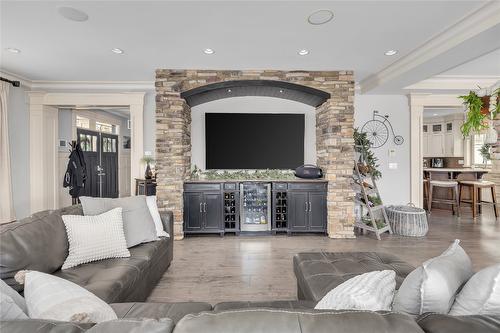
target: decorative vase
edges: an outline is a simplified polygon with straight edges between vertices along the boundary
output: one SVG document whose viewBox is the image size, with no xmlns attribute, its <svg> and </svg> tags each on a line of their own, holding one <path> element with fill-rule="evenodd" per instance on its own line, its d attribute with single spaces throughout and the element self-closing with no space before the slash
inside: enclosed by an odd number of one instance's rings
<svg viewBox="0 0 500 333">
<path fill-rule="evenodd" d="M 147 162 L 147 164 L 145 172 L 145 179 L 152 179 L 153 173 L 150 166 L 149 162 Z"/>
</svg>

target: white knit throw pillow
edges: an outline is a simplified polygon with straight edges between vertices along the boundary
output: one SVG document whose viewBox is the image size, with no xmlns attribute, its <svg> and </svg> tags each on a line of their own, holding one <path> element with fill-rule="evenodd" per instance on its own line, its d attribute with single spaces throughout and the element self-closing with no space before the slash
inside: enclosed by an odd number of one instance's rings
<svg viewBox="0 0 500 333">
<path fill-rule="evenodd" d="M 83 322 L 99 323 L 105 321 L 117 319 L 117 315 L 109 305 L 99 298 L 87 290 L 67 280 L 48 274 L 35 271 L 22 271 L 24 280 L 24 294 L 30 319 L 40 319 L 64 321 Z M 18 274 L 15 279 L 18 280 Z"/>
<path fill-rule="evenodd" d="M 111 258 L 130 257 L 130 253 L 127 247 L 124 231 L 122 216 L 122 208 L 116 208 L 102 214 L 93 216 L 69 215 L 62 216 L 66 229 L 69 245 L 69 254 L 64 263 L 61 269 L 67 269 L 81 264 L 104 259 Z"/>
<path fill-rule="evenodd" d="M 391 310 L 391 305 L 394 295 L 396 285 L 395 272 L 391 270 L 385 270 L 383 271 L 373 271 L 356 276 L 344 282 L 326 294 L 316 305 L 314 309 L 337 310 L 347 309 L 376 311 L 383 310 Z"/>
</svg>

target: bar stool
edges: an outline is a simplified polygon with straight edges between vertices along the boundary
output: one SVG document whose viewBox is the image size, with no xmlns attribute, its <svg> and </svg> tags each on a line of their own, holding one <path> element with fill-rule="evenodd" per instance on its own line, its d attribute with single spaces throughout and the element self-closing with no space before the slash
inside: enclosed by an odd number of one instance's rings
<svg viewBox="0 0 500 333">
<path fill-rule="evenodd" d="M 468 203 L 472 205 L 472 214 L 474 219 L 477 215 L 479 207 L 479 213 L 481 213 L 481 206 L 484 204 L 492 204 L 494 209 L 495 217 L 498 218 L 499 214 L 496 197 L 495 183 L 490 181 L 482 180 L 464 180 L 459 182 L 460 186 L 459 193 L 460 199 L 460 203 L 463 202 Z M 489 188 L 491 192 L 493 202 L 482 201 L 482 192 L 481 194 L 483 188 Z M 462 199 L 462 190 L 467 187 L 469 188 L 470 192 L 471 200 L 466 200 Z"/>
<path fill-rule="evenodd" d="M 423 180 L 423 195 L 424 207 L 427 209 L 429 209 L 429 179 L 425 178 Z"/>
<path fill-rule="evenodd" d="M 460 216 L 459 207 L 459 194 L 458 187 L 459 183 L 454 180 L 435 180 L 429 179 L 429 189 L 428 210 L 430 214 L 433 202 L 438 203 L 443 203 L 452 205 L 452 213 L 455 214 L 454 208 L 456 205 L 457 216 Z M 452 190 L 453 195 L 453 199 L 449 200 L 450 199 L 433 199 L 433 191 L 435 187 L 446 188 Z"/>
</svg>

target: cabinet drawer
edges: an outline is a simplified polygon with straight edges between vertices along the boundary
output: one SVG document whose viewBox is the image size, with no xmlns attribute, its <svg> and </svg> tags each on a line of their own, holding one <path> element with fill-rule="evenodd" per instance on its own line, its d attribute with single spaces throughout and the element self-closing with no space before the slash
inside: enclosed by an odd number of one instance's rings
<svg viewBox="0 0 500 333">
<path fill-rule="evenodd" d="M 238 188 L 236 183 L 224 183 L 223 185 L 225 190 L 236 190 Z"/>
<path fill-rule="evenodd" d="M 186 183 L 188 184 L 184 184 L 184 190 L 187 191 L 193 192 L 206 191 L 220 191 L 221 187 L 221 183 Z"/>
<path fill-rule="evenodd" d="M 326 191 L 327 189 L 327 184 L 326 182 L 318 183 L 308 182 L 306 183 L 288 183 L 288 189 L 293 191 L 294 190 L 322 191 Z"/>
<path fill-rule="evenodd" d="M 287 187 L 287 183 L 273 183 L 273 189 L 276 190 L 287 190 L 288 186 Z"/>
</svg>

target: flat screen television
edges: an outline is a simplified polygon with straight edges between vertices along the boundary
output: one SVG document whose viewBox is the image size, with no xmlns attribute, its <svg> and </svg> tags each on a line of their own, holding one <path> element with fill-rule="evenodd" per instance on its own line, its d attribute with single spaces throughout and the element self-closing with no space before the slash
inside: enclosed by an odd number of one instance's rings
<svg viewBox="0 0 500 333">
<path fill-rule="evenodd" d="M 304 164 L 304 137 L 305 123 L 304 114 L 278 114 L 222 113 L 206 113 L 205 119 L 206 169 L 293 169 Z"/>
</svg>

